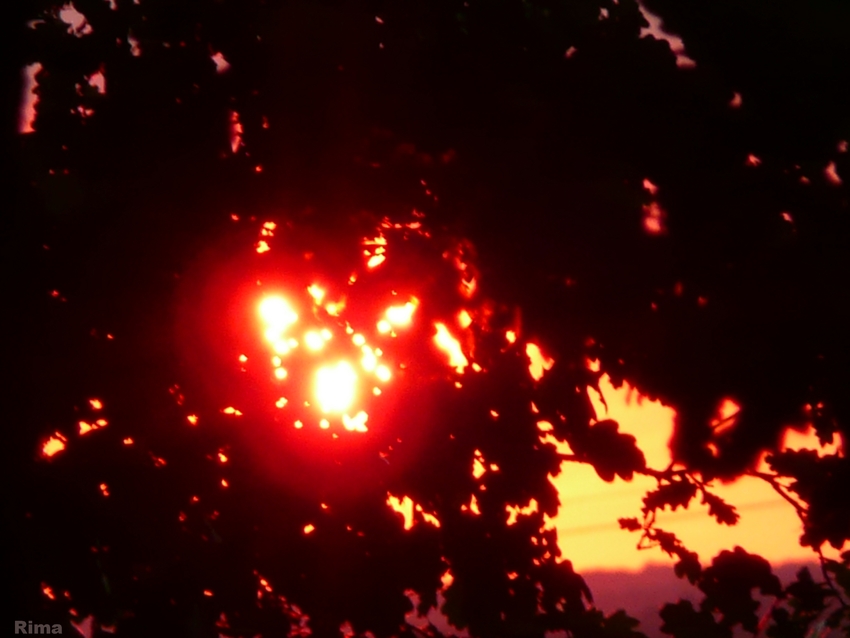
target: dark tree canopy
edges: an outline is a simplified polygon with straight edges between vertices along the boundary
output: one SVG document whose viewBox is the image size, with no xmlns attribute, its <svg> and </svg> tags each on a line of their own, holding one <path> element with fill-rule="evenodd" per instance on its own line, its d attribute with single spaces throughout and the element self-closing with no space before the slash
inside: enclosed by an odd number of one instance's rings
<svg viewBox="0 0 850 638">
<path fill-rule="evenodd" d="M 61 623 L 90 615 L 122 636 L 337 636 L 344 623 L 357 636 L 439 635 L 404 623 L 413 590 L 424 615 L 443 593 L 447 618 L 476 637 L 542 636 L 549 631 L 614 638 L 643 635 L 626 611 L 600 610 L 543 519 L 558 512 L 558 496 L 548 478 L 565 458 L 540 438 L 539 420 L 606 481 L 648 473 L 659 483 L 644 499 L 644 517 L 619 523 L 677 559 L 676 573 L 699 589 L 702 603 L 671 602 L 662 609 L 663 631 L 676 637 L 731 636 L 733 629 L 800 637 L 821 621 L 850 632 L 850 553 L 783 588 L 766 560 L 735 547 L 714 557 L 698 556 L 654 523 L 654 512 L 703 500 L 718 524 L 735 524 L 737 512 L 712 493 L 712 481 L 751 473 L 761 451 L 773 450 L 766 480 L 791 501 L 804 524 L 803 546 L 840 548 L 850 537 L 850 467 L 844 455 L 775 451 L 783 428 L 813 424 L 822 442 L 850 438 L 850 152 L 850 6 L 834 2 L 645 2 L 683 42 L 695 66 L 679 65 L 667 41 L 641 34 L 648 22 L 634 0 L 396 0 L 392 1 L 74 0 L 86 23 L 70 27 L 48 1 L 21 6 L 11 95 L 21 95 L 20 69 L 39 62 L 33 132 L 18 133 L 11 108 L 6 128 L 13 180 L 3 241 L 9 319 L 4 521 L 12 536 L 6 582 L 16 616 Z M 270 354 L 244 318 L 256 279 L 301 291 L 316 277 L 347 298 L 344 320 L 362 326 L 397 293 L 417 299 L 417 322 L 397 339 L 393 390 L 368 399 L 368 433 L 291 426 L 316 417 L 300 400 L 276 407 L 267 369 L 233 367 L 239 352 L 252 362 Z M 675 407 L 674 468 L 648 468 L 636 440 L 594 412 L 588 393 L 603 372 Z M 434 324 L 452 322 L 462 308 L 471 312 L 470 328 L 456 331 L 469 367 L 456 373 L 431 348 Z M 741 406 L 735 427 L 719 439 L 709 425 L 724 397 Z M 535 343 L 556 362 L 538 381 L 529 376 L 525 344 Z M 386 240 L 387 265 L 364 266 L 364 237 Z M 94 423 L 90 397 L 102 398 L 108 427 L 80 438 L 78 422 Z M 412 498 L 414 525 L 405 531 L 387 496 Z M 342 330 L 343 316 L 315 304 L 313 320 Z M 538 508 L 509 526 L 506 507 L 526 507 L 533 498 Z M 475 479 L 469 471 L 478 455 L 499 468 Z M 48 460 L 39 453 L 51 435 L 68 447 Z M 777 597 L 768 616 L 753 593 Z"/>
</svg>

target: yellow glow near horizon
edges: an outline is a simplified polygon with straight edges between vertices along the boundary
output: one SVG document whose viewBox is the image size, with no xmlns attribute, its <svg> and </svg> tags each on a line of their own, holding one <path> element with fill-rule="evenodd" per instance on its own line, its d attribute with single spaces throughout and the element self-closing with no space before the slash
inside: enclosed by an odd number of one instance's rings
<svg viewBox="0 0 850 638">
<path fill-rule="evenodd" d="M 675 561 L 658 548 L 642 551 L 636 550 L 639 534 L 620 529 L 616 519 L 623 517 L 640 517 L 641 499 L 645 492 L 658 486 L 655 479 L 637 474 L 630 483 L 617 479 L 611 484 L 603 482 L 592 467 L 564 461 L 559 475 L 551 479 L 559 493 L 561 504 L 558 514 L 551 522 L 556 528 L 563 557 L 572 561 L 576 570 L 638 570 L 651 563 L 671 563 Z M 722 550 L 738 545 L 775 563 L 817 559 L 813 551 L 798 545 L 802 527 L 792 507 L 772 490 L 767 483 L 757 478 L 746 476 L 727 484 L 716 482 L 709 490 L 736 507 L 741 517 L 735 526 L 718 525 L 710 516 L 697 495 L 687 510 L 659 512 L 656 523 L 658 528 L 675 533 L 690 550 L 697 552 L 704 566 Z M 610 418 L 619 422 L 621 431 L 635 436 L 651 468 L 664 469 L 671 461 L 669 442 L 673 432 L 674 409 L 647 399 L 626 383 L 620 388 L 614 388 L 606 374 L 600 378 L 600 390 L 608 405 L 607 412 L 599 396 L 591 389 L 591 399 L 600 418 Z M 790 449 L 812 448 L 828 454 L 838 447 L 821 449 L 813 435 L 787 430 L 784 445 Z M 840 553 L 824 545 L 824 553 L 835 558 Z"/>
</svg>

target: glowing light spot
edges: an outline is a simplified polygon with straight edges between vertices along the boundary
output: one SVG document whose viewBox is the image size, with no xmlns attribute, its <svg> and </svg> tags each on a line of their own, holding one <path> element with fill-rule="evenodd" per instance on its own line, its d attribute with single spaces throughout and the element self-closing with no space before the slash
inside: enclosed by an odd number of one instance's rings
<svg viewBox="0 0 850 638">
<path fill-rule="evenodd" d="M 516 332 L 513 330 L 508 330 L 505 335 L 508 342 L 512 344 L 516 342 L 517 338 Z"/>
<path fill-rule="evenodd" d="M 499 415 L 497 411 L 491 409 L 489 412 L 490 416 L 494 418 L 494 419 L 498 419 Z"/>
<path fill-rule="evenodd" d="M 554 364 L 554 360 L 543 355 L 539 347 L 536 344 L 530 343 L 526 345 L 526 353 L 530 359 L 529 371 L 533 379 L 536 381 L 541 379 L 545 371 L 550 370 Z"/>
<path fill-rule="evenodd" d="M 477 288 L 477 280 L 473 277 L 469 279 L 461 279 L 461 292 L 467 299 L 473 296 Z"/>
<path fill-rule="evenodd" d="M 276 355 L 271 358 L 272 365 L 275 367 L 280 367 L 282 364 L 282 359 L 278 356 Z"/>
<path fill-rule="evenodd" d="M 438 323 L 435 325 L 437 332 L 434 338 L 435 344 L 449 356 L 449 365 L 455 368 L 456 372 L 463 373 L 465 368 L 468 364 L 468 361 L 461 349 L 459 342 L 453 337 L 444 324 Z"/>
<path fill-rule="evenodd" d="M 320 304 L 323 299 L 325 295 L 325 291 L 315 284 L 313 284 L 308 287 L 308 292 L 313 299 L 316 304 Z"/>
<path fill-rule="evenodd" d="M 842 184 L 842 180 L 838 174 L 836 164 L 833 160 L 827 166 L 824 170 L 824 175 L 827 181 L 833 185 L 838 186 Z"/>
<path fill-rule="evenodd" d="M 380 254 L 382 255 L 375 255 L 369 258 L 367 262 L 367 267 L 371 269 L 376 267 L 383 263 L 386 259 L 386 255 Z"/>
<path fill-rule="evenodd" d="M 210 590 L 204 590 L 203 593 L 203 595 L 207 597 L 211 597 L 213 596 L 213 592 Z"/>
<path fill-rule="evenodd" d="M 241 416 L 242 412 L 235 408 L 231 406 L 228 406 L 222 410 L 222 413 L 229 415 L 237 416 Z"/>
<path fill-rule="evenodd" d="M 379 333 L 384 334 L 389 333 L 393 327 L 390 322 L 384 319 L 377 322 L 377 329 Z"/>
<path fill-rule="evenodd" d="M 239 119 L 239 114 L 233 109 L 230 113 L 230 123 L 229 127 L 230 137 L 230 144 L 232 153 L 236 153 L 241 146 L 243 146 L 242 135 L 243 131 L 243 127 Z"/>
<path fill-rule="evenodd" d="M 105 427 L 109 423 L 104 419 L 100 419 L 93 423 L 88 423 L 84 421 L 81 421 L 78 423 L 79 427 L 79 435 L 84 435 L 92 431 Z"/>
<path fill-rule="evenodd" d="M 368 419 L 368 414 L 363 411 L 359 411 L 355 417 L 349 417 L 346 413 L 342 418 L 344 427 L 349 431 L 366 432 L 367 430 L 366 423 Z"/>
<path fill-rule="evenodd" d="M 320 428 L 323 429 L 328 429 L 330 425 L 329 421 L 326 419 L 321 419 L 319 423 Z"/>
<path fill-rule="evenodd" d="M 345 305 L 343 302 L 331 302 L 325 305 L 326 312 L 331 316 L 337 317 L 341 312 L 344 309 Z"/>
<path fill-rule="evenodd" d="M 309 331 L 304 336 L 304 342 L 307 348 L 314 351 L 317 351 L 323 348 L 325 341 L 320 333 L 315 331 Z"/>
<path fill-rule="evenodd" d="M 288 373 L 286 369 L 281 367 L 275 369 L 274 374 L 274 375 L 278 380 L 282 380 L 286 378 Z"/>
<path fill-rule="evenodd" d="M 508 518 L 507 525 L 510 526 L 514 525 L 520 515 L 527 516 L 538 511 L 538 505 L 536 500 L 532 498 L 527 506 L 523 507 L 506 505 L 506 510 L 508 513 Z"/>
<path fill-rule="evenodd" d="M 382 393 L 379 387 L 374 387 L 372 391 L 374 396 L 378 396 Z"/>
<path fill-rule="evenodd" d="M 410 530 L 413 525 L 413 502 L 411 498 L 406 496 L 401 499 L 388 493 L 387 504 L 395 511 L 403 516 L 405 530 Z"/>
<path fill-rule="evenodd" d="M 472 318 L 467 310 L 461 310 L 458 315 L 458 322 L 460 326 L 464 329 L 468 328 L 472 322 Z"/>
<path fill-rule="evenodd" d="M 98 399 L 92 399 L 88 401 L 90 405 L 93 410 L 101 410 L 103 407 L 103 403 Z"/>
<path fill-rule="evenodd" d="M 664 222 L 666 216 L 663 210 L 657 202 L 653 202 L 643 206 L 643 224 L 644 228 L 647 233 L 656 235 L 666 233 L 666 228 Z"/>
<path fill-rule="evenodd" d="M 346 362 L 340 362 L 335 366 L 322 368 L 318 371 L 316 379 L 316 397 L 321 410 L 326 413 L 331 412 L 345 412 L 353 403 L 355 394 L 357 377 L 353 368 Z"/>
<path fill-rule="evenodd" d="M 753 154 L 748 154 L 746 161 L 746 165 L 751 167 L 755 167 L 759 166 L 762 162 L 760 158 L 759 158 Z"/>
<path fill-rule="evenodd" d="M 108 497 L 109 496 L 109 492 L 108 487 L 106 483 L 102 483 L 98 486 L 101 491 L 104 497 Z"/>
<path fill-rule="evenodd" d="M 361 360 L 361 365 L 366 372 L 371 372 L 375 370 L 377 366 L 377 358 L 375 354 L 372 349 L 368 346 L 363 345 L 362 348 L 363 356 Z"/>
<path fill-rule="evenodd" d="M 432 525 L 437 528 L 440 528 L 441 525 L 439 520 L 434 514 L 426 512 L 419 506 L 417 506 L 417 510 L 421 515 L 424 521 Z"/>
<path fill-rule="evenodd" d="M 64 450 L 66 446 L 66 440 L 64 436 L 57 432 L 57 433 L 49 438 L 42 446 L 42 455 L 45 457 L 52 457 L 56 454 Z"/>
<path fill-rule="evenodd" d="M 133 57 L 139 57 L 142 52 L 139 40 L 130 32 L 127 37 L 127 41 L 130 45 L 130 52 Z"/>
<path fill-rule="evenodd" d="M 325 328 L 320 331 L 321 336 L 324 341 L 328 341 L 331 340 L 332 336 L 333 336 L 330 330 L 326 328 Z"/>
<path fill-rule="evenodd" d="M 294 423 L 294 427 L 297 429 L 302 429 L 303 427 L 303 422 L 299 420 L 296 420 Z"/>
<path fill-rule="evenodd" d="M 60 21 L 68 25 L 68 33 L 72 34 L 78 37 L 92 33 L 93 29 L 87 21 L 86 17 L 76 9 L 72 3 L 68 3 L 60 8 L 57 15 Z"/>
<path fill-rule="evenodd" d="M 282 409 L 287 403 L 288 402 L 286 398 L 282 397 L 275 402 L 275 406 L 280 409 Z"/>
<path fill-rule="evenodd" d="M 231 66 L 224 56 L 221 52 L 215 52 L 211 57 L 211 59 L 215 65 L 217 74 L 225 73 Z"/>
<path fill-rule="evenodd" d="M 295 312 L 283 298 L 276 296 L 264 298 L 259 306 L 259 314 L 268 327 L 266 334 L 267 339 L 273 343 L 278 342 L 281 337 L 281 333 L 291 325 L 297 322 L 298 316 Z"/>
<path fill-rule="evenodd" d="M 51 600 L 55 600 L 56 598 L 52 590 L 48 585 L 44 584 L 42 584 L 42 591 L 47 598 Z"/>
<path fill-rule="evenodd" d="M 474 454 L 472 475 L 476 480 L 481 478 L 486 471 L 484 464 L 484 460 L 482 455 L 479 450 L 475 450 Z"/>
<path fill-rule="evenodd" d="M 734 92 L 732 98 L 729 103 L 730 108 L 739 108 L 742 104 L 742 97 L 740 93 Z"/>
<path fill-rule="evenodd" d="M 228 458 L 224 453 L 220 451 L 218 454 L 219 461 L 222 463 L 226 463 L 228 462 Z"/>
<path fill-rule="evenodd" d="M 355 346 L 360 347 L 364 345 L 365 343 L 365 337 L 361 334 L 357 333 L 359 334 L 354 334 L 352 338 L 352 342 Z"/>
<path fill-rule="evenodd" d="M 412 302 L 408 302 L 402 306 L 393 306 L 387 309 L 385 316 L 387 321 L 392 325 L 396 326 L 407 325 L 411 322 L 413 313 L 416 307 L 416 304 Z"/>
<path fill-rule="evenodd" d="M 543 420 L 537 422 L 537 426 L 539 431 L 544 432 L 549 432 L 553 431 L 554 427 L 551 422 Z"/>
<path fill-rule="evenodd" d="M 268 243 L 264 240 L 260 240 L 256 245 L 256 252 L 261 254 L 269 251 L 270 249 Z"/>
<path fill-rule="evenodd" d="M 248 361 L 248 357 L 246 355 L 242 354 L 238 357 L 238 360 L 242 363 L 244 363 Z"/>
<path fill-rule="evenodd" d="M 383 382 L 387 382 L 391 377 L 391 373 L 388 367 L 384 365 L 380 365 L 376 367 L 375 373 L 378 379 Z"/>
<path fill-rule="evenodd" d="M 473 514 L 477 515 L 481 514 L 475 495 L 473 494 L 470 501 L 469 509 Z"/>
<path fill-rule="evenodd" d="M 717 410 L 716 417 L 709 423 L 713 429 L 713 436 L 717 437 L 733 429 L 737 422 L 736 415 L 741 411 L 741 406 L 730 398 L 724 398 L 719 406 Z"/>
<path fill-rule="evenodd" d="M 187 416 L 187 420 L 189 424 L 193 426 L 197 425 L 199 421 L 199 417 L 196 415 L 192 414 Z"/>
<path fill-rule="evenodd" d="M 220 483 L 223 489 L 224 487 L 225 489 L 229 487 L 229 483 L 226 479 L 222 478 Z"/>
<path fill-rule="evenodd" d="M 312 524 L 307 524 L 303 529 L 304 534 L 308 534 L 307 535 L 311 533 L 315 530 L 315 526 Z"/>
</svg>

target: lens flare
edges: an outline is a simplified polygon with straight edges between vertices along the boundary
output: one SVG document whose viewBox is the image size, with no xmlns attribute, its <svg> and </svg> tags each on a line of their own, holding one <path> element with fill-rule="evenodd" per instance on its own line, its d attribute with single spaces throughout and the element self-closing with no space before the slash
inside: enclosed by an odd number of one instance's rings
<svg viewBox="0 0 850 638">
<path fill-rule="evenodd" d="M 321 410 L 325 413 L 342 413 L 349 409 L 355 400 L 357 375 L 350 364 L 343 361 L 332 367 L 324 367 L 319 370 L 316 376 L 316 399 Z"/>
<path fill-rule="evenodd" d="M 280 297 L 274 296 L 263 299 L 259 307 L 259 312 L 260 316 L 267 326 L 266 337 L 274 343 L 279 340 L 281 333 L 298 320 L 298 316 L 286 301 Z"/>
</svg>

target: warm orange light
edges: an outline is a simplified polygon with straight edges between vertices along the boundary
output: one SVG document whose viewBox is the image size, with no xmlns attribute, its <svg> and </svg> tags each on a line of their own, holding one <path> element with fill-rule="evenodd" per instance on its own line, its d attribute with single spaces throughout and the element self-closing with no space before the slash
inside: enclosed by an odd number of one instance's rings
<svg viewBox="0 0 850 638">
<path fill-rule="evenodd" d="M 387 382 L 391 377 L 391 373 L 388 367 L 384 365 L 378 365 L 376 369 L 375 368 L 375 373 L 378 379 L 383 382 Z"/>
<path fill-rule="evenodd" d="M 460 326 L 464 329 L 468 328 L 472 322 L 472 318 L 467 310 L 461 310 L 458 315 L 458 321 Z"/>
<path fill-rule="evenodd" d="M 513 330 L 509 330 L 507 331 L 506 332 L 506 338 L 508 342 L 512 344 L 516 342 L 517 338 L 516 332 Z"/>
<path fill-rule="evenodd" d="M 275 377 L 279 380 L 284 380 L 287 376 L 287 370 L 284 368 L 280 368 L 280 367 L 275 369 L 274 373 Z"/>
<path fill-rule="evenodd" d="M 482 454 L 479 450 L 475 450 L 474 454 L 472 475 L 475 479 L 479 479 L 486 471 L 483 461 L 484 461 Z"/>
<path fill-rule="evenodd" d="M 108 497 L 109 495 L 108 487 L 106 483 L 100 483 L 99 487 L 104 497 Z"/>
<path fill-rule="evenodd" d="M 401 499 L 388 493 L 387 504 L 394 510 L 402 515 L 404 520 L 404 530 L 410 530 L 413 525 L 413 502 L 411 498 L 407 496 L 405 496 Z"/>
<path fill-rule="evenodd" d="M 269 251 L 270 249 L 268 243 L 264 240 L 260 240 L 256 245 L 256 252 L 261 254 Z"/>
<path fill-rule="evenodd" d="M 235 408 L 231 406 L 228 406 L 222 410 L 222 413 L 229 415 L 240 416 L 242 415 L 242 412 Z"/>
<path fill-rule="evenodd" d="M 101 410 L 103 407 L 103 403 L 98 399 L 90 399 L 89 401 L 90 405 L 93 410 Z"/>
<path fill-rule="evenodd" d="M 554 360 L 543 355 L 539 347 L 536 344 L 530 343 L 526 345 L 526 353 L 530 360 L 529 371 L 533 379 L 536 381 L 541 379 L 544 372 L 550 370 L 554 364 Z"/>
<path fill-rule="evenodd" d="M 275 402 L 275 406 L 280 409 L 282 409 L 287 403 L 288 402 L 286 398 L 282 397 L 281 397 Z"/>
<path fill-rule="evenodd" d="M 123 444 L 126 445 L 132 445 L 134 442 L 132 438 L 131 438 L 128 437 L 123 439 Z"/>
<path fill-rule="evenodd" d="M 404 306 L 393 306 L 388 308 L 385 314 L 386 320 L 391 324 L 395 326 L 407 325 L 411 322 L 413 313 L 416 307 L 415 303 L 411 302 L 407 302 Z"/>
<path fill-rule="evenodd" d="M 532 498 L 527 506 L 513 506 L 507 505 L 505 510 L 509 513 L 507 524 L 508 526 L 512 526 L 517 522 L 518 516 L 522 515 L 525 516 L 529 515 L 538 511 L 538 505 L 536 500 Z"/>
<path fill-rule="evenodd" d="M 438 333 L 434 336 L 434 340 L 437 346 L 449 355 L 449 365 L 455 368 L 457 372 L 463 373 L 464 369 L 468 364 L 468 361 L 461 349 L 459 342 L 453 337 L 444 324 L 438 322 L 435 326 Z"/>
<path fill-rule="evenodd" d="M 315 284 L 308 286 L 308 292 L 314 300 L 316 304 L 320 304 L 323 299 L 325 295 L 325 291 Z"/>
<path fill-rule="evenodd" d="M 386 256 L 383 254 L 377 254 L 369 258 L 367 262 L 367 267 L 371 269 L 376 267 L 383 263 L 386 259 Z"/>
<path fill-rule="evenodd" d="M 42 451 L 43 456 L 47 457 L 51 457 L 65 449 L 66 439 L 61 434 L 57 433 L 53 436 L 52 436 L 43 444 Z"/>
<path fill-rule="evenodd" d="M 377 322 L 377 329 L 379 333 L 384 334 L 391 332 L 392 327 L 391 323 L 387 320 L 383 319 Z"/>
<path fill-rule="evenodd" d="M 193 414 L 187 416 L 187 420 L 189 424 L 194 426 L 198 424 L 199 420 L 199 416 Z"/>
<path fill-rule="evenodd" d="M 315 526 L 312 524 L 307 524 L 303 529 L 304 534 L 308 534 L 312 533 L 315 529 Z"/>
<path fill-rule="evenodd" d="M 226 463 L 228 462 L 228 458 L 224 453 L 220 451 L 218 454 L 219 461 L 222 463 Z"/>
</svg>

